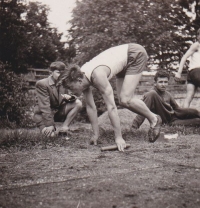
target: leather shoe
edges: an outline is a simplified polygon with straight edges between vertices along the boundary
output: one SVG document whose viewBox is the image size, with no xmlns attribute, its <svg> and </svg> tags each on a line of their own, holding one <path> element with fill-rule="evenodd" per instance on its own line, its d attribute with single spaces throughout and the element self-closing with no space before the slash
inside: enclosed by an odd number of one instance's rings
<svg viewBox="0 0 200 208">
<path fill-rule="evenodd" d="M 162 122 L 162 120 L 160 116 L 159 115 L 155 116 L 157 117 L 157 122 L 155 126 L 154 127 L 150 127 L 148 134 L 149 140 L 149 142 L 153 143 L 154 142 L 157 140 L 160 134 L 160 130 Z"/>
</svg>

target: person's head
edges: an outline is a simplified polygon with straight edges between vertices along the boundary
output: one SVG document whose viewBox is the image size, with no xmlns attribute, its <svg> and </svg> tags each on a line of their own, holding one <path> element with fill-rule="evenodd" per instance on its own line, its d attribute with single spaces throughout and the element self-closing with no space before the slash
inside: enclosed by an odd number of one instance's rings
<svg viewBox="0 0 200 208">
<path fill-rule="evenodd" d="M 58 80 L 59 75 L 60 77 L 61 72 L 63 72 L 66 68 L 66 66 L 63 62 L 59 61 L 55 61 L 57 62 L 52 62 L 50 66 L 50 72 L 52 76 L 55 81 Z"/>
<path fill-rule="evenodd" d="M 157 89 L 158 90 L 162 92 L 166 91 L 166 87 L 168 86 L 169 80 L 169 73 L 166 71 L 161 70 L 157 72 L 154 77 L 154 85 Z"/>
<path fill-rule="evenodd" d="M 84 79 L 84 73 L 82 72 L 81 71 L 79 66 L 75 65 L 71 66 L 69 66 L 66 70 L 62 72 L 58 80 L 57 85 L 64 85 L 62 86 L 70 90 L 73 94 L 78 96 L 86 89 Z"/>
<path fill-rule="evenodd" d="M 197 41 L 200 42 L 200 27 L 197 31 Z"/>
</svg>

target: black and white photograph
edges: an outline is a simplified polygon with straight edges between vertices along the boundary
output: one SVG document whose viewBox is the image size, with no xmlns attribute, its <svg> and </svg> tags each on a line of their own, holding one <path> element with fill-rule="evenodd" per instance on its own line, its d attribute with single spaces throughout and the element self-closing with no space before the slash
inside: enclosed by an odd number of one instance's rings
<svg viewBox="0 0 200 208">
<path fill-rule="evenodd" d="M 200 0 L 0 0 L 0 208 L 200 208 L 200 40 Z"/>
</svg>

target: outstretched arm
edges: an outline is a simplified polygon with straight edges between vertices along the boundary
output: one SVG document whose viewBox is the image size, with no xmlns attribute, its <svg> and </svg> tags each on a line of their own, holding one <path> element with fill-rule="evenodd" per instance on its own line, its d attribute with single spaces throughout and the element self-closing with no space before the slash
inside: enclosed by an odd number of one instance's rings
<svg viewBox="0 0 200 208">
<path fill-rule="evenodd" d="M 124 151 L 124 149 L 126 146 L 126 144 L 123 138 L 122 137 L 120 122 L 120 121 L 117 110 L 116 103 L 115 105 L 113 90 L 108 80 L 107 75 L 107 74 L 102 71 L 99 70 L 95 75 L 96 79 L 94 79 L 94 83 L 95 85 L 101 93 L 107 107 L 109 117 L 114 130 L 115 137 L 115 141 L 118 147 L 119 151 Z"/>
<path fill-rule="evenodd" d="M 198 48 L 199 43 L 197 42 L 193 44 L 192 45 L 184 55 L 181 60 L 178 71 L 175 75 L 175 77 L 180 78 L 181 78 L 181 76 L 185 62 L 186 62 L 187 58 L 191 56 Z"/>
<path fill-rule="evenodd" d="M 96 106 L 94 102 L 94 98 L 93 97 L 91 88 L 89 88 L 83 92 L 86 102 L 86 110 L 90 121 L 92 126 L 93 134 L 93 135 L 90 142 L 93 143 L 95 144 L 93 145 L 97 145 L 97 141 L 99 136 L 99 131 L 98 122 L 97 111 Z"/>
</svg>

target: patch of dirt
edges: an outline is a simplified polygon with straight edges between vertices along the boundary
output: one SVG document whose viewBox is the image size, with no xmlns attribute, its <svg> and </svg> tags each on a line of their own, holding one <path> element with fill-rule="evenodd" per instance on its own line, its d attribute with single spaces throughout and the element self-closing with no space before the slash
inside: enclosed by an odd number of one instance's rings
<svg viewBox="0 0 200 208">
<path fill-rule="evenodd" d="M 45 148 L 41 145 L 37 145 L 32 148 L 19 150 L 11 149 L 8 150 L 0 149 L 0 208 L 21 208 L 37 208 L 41 207 L 50 208 L 135 208 L 155 208 L 159 207 L 182 208 L 196 208 L 200 207 L 200 135 L 182 135 L 173 140 L 161 140 L 154 143 L 149 143 L 145 137 L 145 133 L 142 134 L 138 131 L 134 133 L 128 130 L 123 133 L 125 140 L 132 145 L 125 152 L 111 151 L 100 152 L 100 148 L 114 143 L 113 132 L 108 130 L 102 131 L 101 137 L 97 146 L 93 146 L 88 144 L 91 133 L 90 128 L 77 128 L 74 125 L 70 140 L 66 140 L 62 137 L 52 143 L 48 143 Z"/>
</svg>

